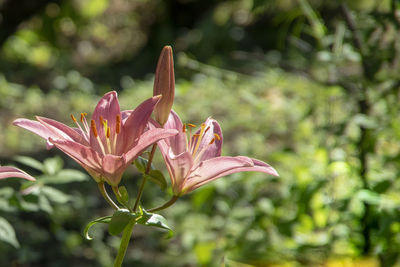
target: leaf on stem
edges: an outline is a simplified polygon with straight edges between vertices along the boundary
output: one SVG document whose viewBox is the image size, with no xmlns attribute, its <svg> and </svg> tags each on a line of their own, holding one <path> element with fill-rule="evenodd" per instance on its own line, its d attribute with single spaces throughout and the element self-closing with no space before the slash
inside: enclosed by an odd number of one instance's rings
<svg viewBox="0 0 400 267">
<path fill-rule="evenodd" d="M 173 231 L 172 230 L 167 224 L 167 220 L 162 216 L 158 214 L 153 213 L 149 213 L 145 210 L 141 208 L 140 209 L 141 213 L 142 213 L 141 217 L 137 220 L 137 223 L 147 226 L 150 226 L 164 229 L 169 231 L 169 236 L 172 236 Z"/>
<path fill-rule="evenodd" d="M 165 190 L 167 187 L 167 183 L 165 178 L 162 172 L 158 170 L 150 170 L 149 174 L 143 174 L 146 178 L 155 183 L 163 190 Z"/>
<path fill-rule="evenodd" d="M 84 235 L 87 240 L 92 240 L 92 237 L 89 236 L 89 230 L 94 224 L 99 223 L 106 223 L 106 224 L 110 223 L 112 216 L 107 216 L 103 217 L 96 219 L 92 221 L 87 224 L 84 230 Z"/>
<path fill-rule="evenodd" d="M 109 224 L 109 226 L 108 230 L 111 235 L 117 235 L 121 233 L 129 222 L 133 219 L 136 219 L 136 215 L 135 213 L 131 213 L 129 210 L 125 209 L 119 209 L 114 212 L 114 213 Z"/>
</svg>

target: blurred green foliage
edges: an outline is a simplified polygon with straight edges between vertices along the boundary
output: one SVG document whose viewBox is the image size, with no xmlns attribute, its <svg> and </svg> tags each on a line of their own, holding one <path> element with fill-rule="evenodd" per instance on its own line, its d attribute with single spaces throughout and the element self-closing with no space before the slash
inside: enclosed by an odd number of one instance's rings
<svg viewBox="0 0 400 267">
<path fill-rule="evenodd" d="M 163 45 L 171 44 L 175 50 L 176 96 L 174 107 L 185 122 L 200 124 L 210 115 L 221 123 L 224 135 L 224 155 L 246 155 L 266 161 L 278 170 L 280 177 L 275 178 L 256 173 L 235 174 L 217 181 L 182 198 L 171 208 L 162 213 L 175 233 L 170 240 L 165 233 L 137 226 L 125 262 L 126 266 L 218 266 L 224 263 L 228 266 L 321 266 L 336 266 L 355 263 L 364 266 L 399 266 L 400 222 L 399 146 L 400 128 L 399 111 L 400 5 L 394 0 L 341 1 L 337 2 L 316 0 L 158 1 L 86 0 L 82 1 L 51 1 L 29 19 L 25 19 L 2 45 L 0 53 L 0 148 L 1 164 L 9 163 L 17 155 L 28 155 L 46 164 L 46 158 L 61 154 L 54 150 L 46 151 L 43 140 L 10 124 L 18 117 L 32 118 L 36 115 L 54 118 L 72 126 L 69 114 L 91 111 L 103 93 L 112 89 L 118 90 L 122 108 L 131 109 L 151 95 L 156 59 Z M 99 224 L 91 228 L 92 241 L 85 240 L 82 233 L 87 222 L 110 213 L 92 180 L 54 185 L 42 195 L 51 204 L 36 209 L 16 209 L 3 215 L 14 227 L 21 247 L 18 251 L 6 243 L 0 243 L 0 266 L 111 266 L 119 238 L 109 235 L 106 228 Z M 143 198 L 146 207 L 162 204 L 168 197 L 157 185 L 148 183 Z M 140 174 L 132 167 L 123 178 L 130 195 L 136 195 Z M 43 171 L 29 164 L 23 169 L 39 176 Z M 82 170 L 76 164 L 65 158 L 65 167 Z M 158 156 L 155 166 L 164 169 L 162 159 Z M 0 1 L 1 13 L 8 1 Z M 51 197 L 65 196 L 65 202 Z M 2 191 L 10 186 L 2 182 Z M 10 180 L 14 189 L 19 188 Z"/>
</svg>

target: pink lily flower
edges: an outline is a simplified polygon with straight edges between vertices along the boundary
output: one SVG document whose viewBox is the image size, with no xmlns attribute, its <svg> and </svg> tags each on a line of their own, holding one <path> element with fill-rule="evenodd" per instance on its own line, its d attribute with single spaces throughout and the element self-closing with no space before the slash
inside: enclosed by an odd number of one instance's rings
<svg viewBox="0 0 400 267">
<path fill-rule="evenodd" d="M 0 166 L 0 179 L 10 178 L 13 177 L 27 179 L 25 180 L 35 181 L 35 178 L 31 176 L 23 171 L 17 168 L 9 166 Z"/>
<path fill-rule="evenodd" d="M 253 171 L 262 172 L 276 176 L 279 176 L 275 169 L 266 163 L 259 160 L 243 156 L 229 157 L 231 156 L 221 156 L 222 139 L 222 133 L 221 128 L 217 121 L 211 118 L 207 119 L 196 133 L 192 134 L 192 129 L 196 125 L 189 124 L 183 125 L 177 114 L 172 110 L 169 117 L 163 129 L 177 129 L 179 134 L 158 142 L 162 154 L 167 166 L 171 179 L 174 196 L 180 196 L 190 192 L 218 178 L 234 173 L 246 171 Z M 156 122 L 152 121 L 153 127 L 159 127 Z"/>
<path fill-rule="evenodd" d="M 153 129 L 146 131 L 147 122 L 154 108 L 162 96 L 155 96 L 145 101 L 134 110 L 122 111 L 121 113 L 116 91 L 112 91 L 104 95 L 98 103 L 93 113 L 89 124 L 86 118 L 87 113 L 81 113 L 80 122 L 72 115 L 70 116 L 77 127 L 73 128 L 52 119 L 36 116 L 37 121 L 25 119 L 18 119 L 14 121 L 14 125 L 24 128 L 38 135 L 47 140 L 48 148 L 55 146 L 73 159 L 89 172 L 89 174 L 99 183 L 104 181 L 113 186 L 117 186 L 121 179 L 123 173 L 130 164 L 150 145 L 164 138 L 177 134 L 177 131 L 172 129 Z"/>
</svg>

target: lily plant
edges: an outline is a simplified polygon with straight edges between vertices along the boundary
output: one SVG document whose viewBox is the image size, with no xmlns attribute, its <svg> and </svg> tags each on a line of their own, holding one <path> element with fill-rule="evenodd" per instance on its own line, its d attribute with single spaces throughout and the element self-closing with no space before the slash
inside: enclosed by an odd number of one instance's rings
<svg viewBox="0 0 400 267">
<path fill-rule="evenodd" d="M 121 111 L 116 91 L 110 92 L 101 97 L 89 121 L 87 113 L 81 113 L 79 120 L 71 115 L 75 128 L 51 119 L 37 116 L 36 120 L 16 119 L 13 123 L 38 135 L 46 140 L 48 148 L 56 147 L 76 161 L 89 173 L 98 184 L 100 191 L 105 199 L 115 210 L 113 215 L 99 218 L 89 223 L 85 229 L 85 235 L 89 239 L 88 231 L 91 226 L 99 222 L 109 224 L 109 233 L 115 235 L 122 233 L 121 243 L 113 266 L 121 266 L 131 237 L 134 225 L 139 223 L 171 230 L 166 224 L 165 218 L 153 212 L 168 208 L 180 197 L 218 178 L 239 172 L 252 171 L 261 172 L 278 177 L 276 170 L 265 162 L 245 156 L 221 156 L 223 137 L 221 128 L 218 122 L 210 117 L 196 130 L 193 124 L 183 124 L 177 113 L 172 110 L 175 88 L 173 56 L 171 46 L 164 46 L 157 64 L 152 97 L 142 103 L 133 110 Z M 140 204 L 146 182 L 150 177 L 167 185 L 161 171 L 152 168 L 152 161 L 158 146 L 164 160 L 171 180 L 172 198 L 162 206 L 146 210 Z M 131 209 L 128 192 L 124 186 L 119 187 L 123 173 L 133 161 L 143 176 L 133 207 Z M 118 205 L 109 197 L 105 188 L 105 183 L 110 185 L 120 205 Z M 147 159 L 138 158 L 151 146 Z M 154 120 L 150 117 L 154 112 Z"/>
</svg>

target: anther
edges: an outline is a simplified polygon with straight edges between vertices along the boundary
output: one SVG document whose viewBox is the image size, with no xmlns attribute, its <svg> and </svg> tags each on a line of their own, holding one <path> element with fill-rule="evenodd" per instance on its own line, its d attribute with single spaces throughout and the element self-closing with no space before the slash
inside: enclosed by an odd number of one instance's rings
<svg viewBox="0 0 400 267">
<path fill-rule="evenodd" d="M 189 123 L 187 123 L 187 126 L 194 128 L 196 127 L 196 125 Z"/>
<path fill-rule="evenodd" d="M 120 133 L 121 125 L 121 119 L 120 115 L 117 115 L 116 118 L 116 134 L 119 134 Z"/>
<path fill-rule="evenodd" d="M 215 142 L 215 138 L 213 138 L 210 142 L 209 144 L 211 145 L 212 144 Z"/>
<path fill-rule="evenodd" d="M 76 123 L 77 121 L 73 114 L 70 115 L 72 120 Z"/>
<path fill-rule="evenodd" d="M 110 131 L 110 127 L 107 127 L 106 136 L 108 138 L 110 138 L 110 134 L 111 136 Z"/>
<path fill-rule="evenodd" d="M 219 135 L 216 133 L 214 133 L 215 138 L 219 141 L 221 139 Z"/>
<path fill-rule="evenodd" d="M 95 122 L 92 118 L 91 123 L 91 127 L 94 137 L 97 138 L 98 136 L 96 127 Z"/>
<path fill-rule="evenodd" d="M 81 113 L 80 121 L 83 123 L 84 117 L 88 114 L 86 113 Z"/>
<path fill-rule="evenodd" d="M 103 125 L 104 123 L 104 121 L 103 116 L 99 116 L 100 125 Z"/>
<path fill-rule="evenodd" d="M 182 127 L 182 132 L 185 133 L 186 131 L 186 125 L 184 123 Z"/>
<path fill-rule="evenodd" d="M 204 132 L 205 134 L 210 128 L 210 126 L 208 126 Z"/>
</svg>

